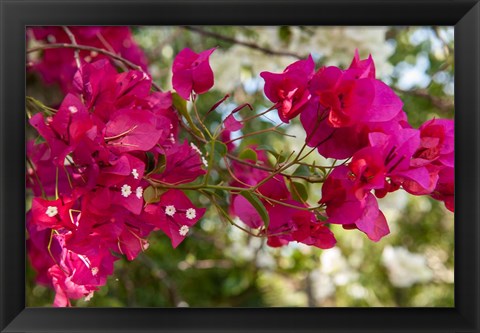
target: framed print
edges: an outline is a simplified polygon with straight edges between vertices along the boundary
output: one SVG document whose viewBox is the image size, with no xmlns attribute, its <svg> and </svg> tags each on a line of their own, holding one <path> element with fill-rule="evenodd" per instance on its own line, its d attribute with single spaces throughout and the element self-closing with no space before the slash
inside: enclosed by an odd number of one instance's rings
<svg viewBox="0 0 480 333">
<path fill-rule="evenodd" d="M 412 331 L 478 332 L 479 151 L 480 7 L 477 1 L 259 1 L 1 1 L 1 165 L 1 262 L 1 332 L 88 331 L 241 331 L 408 332 Z"/>
</svg>

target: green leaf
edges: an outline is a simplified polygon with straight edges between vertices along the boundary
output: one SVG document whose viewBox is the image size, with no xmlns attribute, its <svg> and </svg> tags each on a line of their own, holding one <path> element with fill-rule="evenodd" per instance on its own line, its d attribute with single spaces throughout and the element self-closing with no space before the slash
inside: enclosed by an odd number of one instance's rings
<svg viewBox="0 0 480 333">
<path fill-rule="evenodd" d="M 256 151 L 250 148 L 246 148 L 246 149 L 242 151 L 239 155 L 239 158 L 243 160 L 250 160 L 254 162 L 254 163 L 257 162 L 258 158 Z"/>
<path fill-rule="evenodd" d="M 212 152 L 212 147 L 213 145 L 213 149 L 215 160 L 219 160 L 227 154 L 228 150 L 227 146 L 222 142 L 217 140 L 212 140 L 206 143 L 206 149 L 210 155 Z"/>
<path fill-rule="evenodd" d="M 176 93 L 172 93 L 172 96 L 173 104 L 176 110 L 179 111 L 180 114 L 186 118 L 189 117 L 188 111 L 187 108 L 187 104 L 186 100 L 185 100 Z"/>
<path fill-rule="evenodd" d="M 150 152 L 146 152 L 147 160 L 147 166 L 145 172 L 145 174 L 148 174 L 152 172 L 155 166 L 155 164 L 154 155 Z"/>
<path fill-rule="evenodd" d="M 282 155 L 282 154 L 275 151 L 274 148 L 268 145 L 259 145 L 257 148 L 257 150 L 262 150 L 266 151 L 272 155 L 275 158 L 276 162 L 281 163 L 285 161 L 286 160 L 286 156 Z"/>
<path fill-rule="evenodd" d="M 304 201 L 308 200 L 308 192 L 306 187 L 303 183 L 291 181 L 289 185 L 290 189 L 290 191 L 294 200 L 299 201 Z"/>
<path fill-rule="evenodd" d="M 307 176 L 307 177 L 311 175 L 311 173 L 309 169 L 310 168 L 305 165 L 299 165 L 299 166 L 293 173 L 293 175 L 298 176 Z"/>
<path fill-rule="evenodd" d="M 202 132 L 196 127 L 187 109 L 187 104 L 186 100 L 185 100 L 176 93 L 172 93 L 172 97 L 173 105 L 178 112 L 186 119 L 190 127 L 195 134 L 204 137 Z"/>
<path fill-rule="evenodd" d="M 247 191 L 241 191 L 239 194 L 243 196 L 246 200 L 248 200 L 250 204 L 254 207 L 259 214 L 263 221 L 266 229 L 268 226 L 270 221 L 268 213 L 265 207 L 258 197 L 252 194 L 251 192 Z"/>
<path fill-rule="evenodd" d="M 159 202 L 161 194 L 162 194 L 167 190 L 161 189 L 157 189 L 152 186 L 148 186 L 143 192 L 143 197 L 145 201 L 147 204 Z"/>
</svg>

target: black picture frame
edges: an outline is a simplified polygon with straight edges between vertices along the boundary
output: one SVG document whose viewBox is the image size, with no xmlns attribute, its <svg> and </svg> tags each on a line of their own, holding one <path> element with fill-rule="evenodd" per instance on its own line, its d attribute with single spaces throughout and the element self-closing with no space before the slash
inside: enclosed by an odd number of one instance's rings
<svg viewBox="0 0 480 333">
<path fill-rule="evenodd" d="M 480 3 L 470 0 L 370 1 L 354 0 L 321 1 L 251 0 L 188 0 L 150 1 L 118 0 L 114 1 L 0 0 L 0 22 L 1 26 L 0 49 L 0 187 L 0 332 L 131 332 L 155 331 L 162 332 L 314 332 L 479 332 L 479 297 L 480 265 L 479 248 L 480 167 L 479 163 L 480 95 Z M 66 309 L 25 307 L 25 175 L 25 118 L 24 114 L 25 92 L 25 25 L 61 25 L 317 25 L 455 25 L 455 166 L 456 191 L 455 199 L 455 308 L 449 308 L 183 308 L 175 309 L 149 308 L 82 308 Z"/>
</svg>

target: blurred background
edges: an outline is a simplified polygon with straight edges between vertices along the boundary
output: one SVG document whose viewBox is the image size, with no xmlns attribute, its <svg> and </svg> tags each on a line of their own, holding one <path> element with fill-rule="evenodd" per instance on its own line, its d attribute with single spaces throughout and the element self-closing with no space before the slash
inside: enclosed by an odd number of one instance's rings
<svg viewBox="0 0 480 333">
<path fill-rule="evenodd" d="M 266 307 L 278 306 L 363 307 L 454 307 L 454 217 L 441 203 L 426 197 L 415 197 L 398 190 L 379 201 L 392 233 L 375 244 L 359 231 L 344 230 L 339 226 L 331 225 L 338 242 L 335 248 L 324 250 L 292 243 L 282 248 L 269 248 L 262 239 L 253 237 L 221 221 L 213 209 L 197 224 L 192 233 L 177 249 L 172 249 L 169 239 L 160 232 L 151 235 L 149 248 L 132 262 L 122 259 L 116 262 L 114 274 L 89 302 L 82 300 L 72 302 L 75 306 L 110 307 Z M 152 78 L 165 90 L 171 89 L 171 64 L 176 54 L 186 46 L 197 52 L 212 47 L 217 47 L 210 60 L 215 76 L 215 84 L 211 92 L 198 99 L 198 108 L 205 111 L 228 93 L 231 97 L 208 118 L 208 126 L 215 127 L 237 104 L 250 103 L 258 114 L 272 105 L 263 95 L 263 80 L 258 77 L 261 71 L 281 72 L 289 64 L 311 53 L 317 65 L 348 67 L 357 48 L 362 58 L 372 54 L 377 70 L 377 77 L 391 86 L 402 99 L 411 124 L 416 128 L 429 118 L 454 118 L 454 31 L 453 27 L 221 27 L 132 27 L 135 39 L 147 55 Z M 290 151 L 304 142 L 304 135 L 298 118 L 282 127 L 282 131 L 296 138 L 269 133 L 238 141 L 241 147 L 247 144 L 268 144 L 278 150 Z M 35 283 L 35 273 L 27 263 L 27 306 L 51 306 L 54 295 L 51 290 Z M 35 74 L 27 73 L 27 93 L 50 105 L 60 102 L 63 96 L 57 87 L 44 85 Z M 280 122 L 274 111 L 246 125 L 245 132 L 262 130 Z M 315 203 L 320 199 L 321 185 L 308 185 L 308 202 Z M 188 193 L 202 205 L 208 208 L 209 202 L 193 193 Z M 330 163 L 316 153 L 309 158 L 321 164 Z M 251 115 L 252 111 L 246 110 L 238 114 L 244 117 Z"/>
</svg>

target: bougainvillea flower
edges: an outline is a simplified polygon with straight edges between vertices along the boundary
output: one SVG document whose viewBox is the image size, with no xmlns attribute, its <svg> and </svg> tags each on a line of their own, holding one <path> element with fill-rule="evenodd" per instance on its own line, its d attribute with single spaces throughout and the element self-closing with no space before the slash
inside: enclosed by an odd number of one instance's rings
<svg viewBox="0 0 480 333">
<path fill-rule="evenodd" d="M 391 134 L 387 134 L 375 132 L 369 134 L 369 139 L 372 146 L 379 148 L 383 151 L 383 156 L 386 169 L 386 176 L 390 177 L 393 182 L 400 184 L 405 183 L 404 189 L 413 194 L 417 195 L 431 193 L 435 187 L 438 177 L 438 168 L 422 166 L 418 167 L 412 164 L 412 157 L 420 143 L 420 133 L 418 130 L 405 128 L 397 131 Z"/>
<path fill-rule="evenodd" d="M 202 154 L 198 147 L 190 145 L 186 141 L 182 144 L 177 144 L 172 146 L 165 154 L 165 167 L 162 173 L 150 175 L 152 178 L 157 179 L 163 182 L 171 184 L 180 184 L 194 181 L 197 178 L 206 173 L 203 168 L 205 159 L 201 154 Z"/>
<path fill-rule="evenodd" d="M 44 118 L 42 114 L 38 113 L 31 117 L 30 123 L 46 141 L 51 149 L 52 161 L 58 166 L 63 166 L 66 155 L 73 151 L 82 139 L 87 136 L 91 136 L 96 134 L 96 129 L 93 125 L 88 113 L 79 99 L 72 94 L 68 94 L 63 101 L 58 111 L 52 116 Z"/>
<path fill-rule="evenodd" d="M 314 72 L 315 63 L 310 55 L 307 60 L 300 60 L 288 66 L 283 73 L 277 73 L 263 72 L 259 75 L 265 80 L 264 92 L 268 99 L 274 103 L 279 113 L 279 117 L 283 122 L 288 123 L 290 119 L 295 117 L 302 112 L 303 108 L 310 98 L 310 93 L 308 89 L 308 84 Z"/>
<path fill-rule="evenodd" d="M 214 75 L 209 63 L 209 58 L 215 49 L 215 48 L 203 51 L 197 54 L 189 48 L 185 48 L 177 54 L 173 62 L 172 69 L 173 74 L 172 81 L 173 87 L 180 96 L 185 100 L 189 100 L 192 91 L 198 94 L 206 93 L 214 84 Z"/>
<path fill-rule="evenodd" d="M 47 228 L 56 229 L 64 227 L 69 229 L 73 229 L 76 227 L 70 216 L 70 212 L 75 202 L 74 198 L 60 197 L 55 200 L 49 200 L 37 197 L 32 200 L 32 223 L 36 226 L 39 231 Z"/>
<path fill-rule="evenodd" d="M 368 78 L 364 78 L 352 79 L 350 75 L 336 67 L 323 67 L 313 76 L 310 86 L 310 91 L 319 97 L 319 101 L 322 106 L 330 110 L 328 117 L 329 125 L 335 128 L 349 126 L 359 122 L 378 122 L 387 121 L 395 117 L 402 108 L 403 104 L 398 96 L 386 84 L 379 80 Z"/>
<path fill-rule="evenodd" d="M 357 79 L 364 78 L 368 78 L 375 79 L 375 65 L 371 54 L 367 59 L 361 60 L 359 55 L 358 48 L 355 51 L 354 57 L 347 71 L 348 75 L 350 75 Z"/>
<path fill-rule="evenodd" d="M 434 199 L 442 201 L 445 203 L 445 207 L 452 212 L 454 212 L 455 205 L 454 196 L 454 185 L 455 181 L 454 168 L 445 167 L 439 172 L 439 176 L 437 184 L 434 190 L 431 195 Z"/>
<path fill-rule="evenodd" d="M 414 159 L 413 163 L 418 166 L 428 164 L 436 161 L 436 164 L 452 167 L 454 166 L 454 124 L 453 120 L 445 119 L 434 119 L 426 122 L 420 126 L 420 145 L 414 155 Z"/>
<path fill-rule="evenodd" d="M 107 49 L 140 66 L 147 71 L 147 60 L 145 55 L 134 40 L 129 27 L 108 27 L 69 27 L 76 40 L 77 44 L 82 45 L 91 46 L 103 49 Z M 74 50 L 69 48 L 56 48 L 43 50 L 43 55 L 39 60 L 34 63 L 33 70 L 38 71 L 46 83 L 59 83 L 64 92 L 72 91 L 72 79 L 77 69 L 74 59 Z M 28 29 L 35 39 L 47 43 L 71 43 L 70 39 L 62 27 L 36 27 Z M 110 61 L 106 55 L 94 51 L 80 50 L 79 54 L 82 64 L 100 60 Z"/>
<path fill-rule="evenodd" d="M 296 230 L 292 234 L 294 240 L 302 243 L 323 249 L 327 249 L 332 247 L 336 244 L 336 240 L 333 234 L 325 224 L 320 221 L 316 220 L 315 216 L 312 212 L 304 211 L 298 211 L 293 214 L 292 219 L 296 226 Z"/>
<path fill-rule="evenodd" d="M 162 134 L 162 131 L 157 130 L 156 121 L 154 114 L 146 110 L 140 110 L 125 109 L 117 111 L 111 118 L 110 121 L 106 124 L 104 138 L 111 150 L 116 153 L 120 153 L 134 151 L 147 151 L 155 146 Z"/>
<path fill-rule="evenodd" d="M 364 195 L 372 189 L 383 188 L 387 171 L 382 154 L 382 150 L 374 147 L 367 147 L 360 150 L 354 154 L 351 161 L 348 165 L 350 171 L 348 176 L 353 182 L 353 189 L 355 196 L 359 199 L 363 199 Z"/>
<path fill-rule="evenodd" d="M 322 198 L 320 202 L 326 204 L 326 211 L 329 223 L 340 224 L 348 226 L 355 225 L 358 229 L 362 231 L 373 241 L 378 241 L 390 232 L 383 213 L 379 210 L 377 201 L 373 194 L 369 193 L 365 193 L 364 197 L 359 199 L 353 189 L 354 184 L 350 179 L 350 170 L 345 166 L 339 166 L 329 175 L 322 188 Z"/>
<path fill-rule="evenodd" d="M 75 284 L 72 280 L 71 276 L 66 274 L 58 265 L 53 265 L 48 271 L 54 289 L 56 294 L 54 299 L 53 306 L 58 307 L 67 307 L 71 306 L 70 299 L 79 299 L 83 297 L 87 297 L 99 288 L 92 286 L 88 286 Z"/>
<path fill-rule="evenodd" d="M 191 227 L 197 223 L 203 216 L 205 212 L 206 208 L 199 208 L 195 207 L 185 194 L 179 190 L 169 190 L 162 195 L 158 204 L 150 204 L 145 207 L 145 211 L 150 217 L 152 224 L 163 231 L 171 240 L 172 245 L 175 249 L 187 236 Z"/>
</svg>

